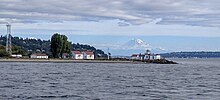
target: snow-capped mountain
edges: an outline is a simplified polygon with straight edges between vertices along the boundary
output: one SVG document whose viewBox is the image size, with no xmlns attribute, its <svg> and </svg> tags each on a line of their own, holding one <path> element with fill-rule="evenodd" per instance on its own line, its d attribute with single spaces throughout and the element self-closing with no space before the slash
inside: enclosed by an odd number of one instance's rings
<svg viewBox="0 0 220 100">
<path fill-rule="evenodd" d="M 120 47 L 123 49 L 140 49 L 143 50 L 141 49 L 147 50 L 145 49 L 150 49 L 150 45 L 143 41 L 144 40 L 138 39 L 133 39 L 127 42 Z"/>
<path fill-rule="evenodd" d="M 157 53 L 159 54 L 162 53 L 166 53 L 170 51 L 164 49 L 160 47 L 154 47 L 144 41 L 140 39 L 133 39 L 131 40 L 130 40 L 127 42 L 111 50 L 111 53 L 114 55 L 125 55 L 127 56 L 133 54 L 145 53 L 147 51 L 145 50 L 149 50 L 153 53 Z"/>
</svg>

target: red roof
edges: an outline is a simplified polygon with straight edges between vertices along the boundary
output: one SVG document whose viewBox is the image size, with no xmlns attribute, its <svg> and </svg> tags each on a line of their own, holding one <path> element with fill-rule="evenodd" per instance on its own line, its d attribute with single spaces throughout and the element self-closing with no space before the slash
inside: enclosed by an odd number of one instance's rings
<svg viewBox="0 0 220 100">
<path fill-rule="evenodd" d="M 72 51 L 72 53 L 77 54 L 83 54 L 79 51 Z"/>
<path fill-rule="evenodd" d="M 93 52 L 89 51 L 85 51 L 84 53 L 88 55 L 94 55 Z"/>
<path fill-rule="evenodd" d="M 69 56 L 69 54 L 67 53 L 63 53 L 63 56 Z"/>
<path fill-rule="evenodd" d="M 30 55 L 41 56 L 49 56 L 47 54 L 43 54 L 37 53 L 39 54 L 32 54 Z"/>
</svg>

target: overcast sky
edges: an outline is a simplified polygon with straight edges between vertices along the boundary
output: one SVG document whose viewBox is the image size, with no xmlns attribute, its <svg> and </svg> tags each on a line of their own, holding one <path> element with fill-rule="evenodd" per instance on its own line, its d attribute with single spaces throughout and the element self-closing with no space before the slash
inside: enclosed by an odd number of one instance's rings
<svg viewBox="0 0 220 100">
<path fill-rule="evenodd" d="M 58 32 L 69 36 L 80 35 L 99 35 L 106 36 L 104 35 L 119 36 L 177 36 L 200 37 L 205 37 L 209 38 L 214 37 L 220 37 L 220 0 L 0 0 L 0 32 L 2 35 L 6 33 L 6 29 L 5 24 L 8 23 L 12 24 L 12 34 L 19 36 L 28 37 L 34 37 L 46 39 L 49 39 L 53 33 Z"/>
</svg>

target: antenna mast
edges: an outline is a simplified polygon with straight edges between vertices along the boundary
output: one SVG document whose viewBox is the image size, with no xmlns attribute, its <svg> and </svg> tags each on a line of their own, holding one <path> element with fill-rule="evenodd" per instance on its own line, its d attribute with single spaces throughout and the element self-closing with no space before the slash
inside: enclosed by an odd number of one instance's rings
<svg viewBox="0 0 220 100">
<path fill-rule="evenodd" d="M 7 29 L 7 33 L 6 46 L 6 52 L 10 54 L 10 57 L 12 55 L 12 51 L 11 38 L 11 25 L 9 24 L 6 25 Z"/>
</svg>

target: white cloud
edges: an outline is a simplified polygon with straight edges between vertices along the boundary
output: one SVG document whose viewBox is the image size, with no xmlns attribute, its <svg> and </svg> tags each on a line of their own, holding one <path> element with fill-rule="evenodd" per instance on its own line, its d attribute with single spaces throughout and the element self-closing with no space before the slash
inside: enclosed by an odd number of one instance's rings
<svg viewBox="0 0 220 100">
<path fill-rule="evenodd" d="M 15 23 L 29 23 L 45 21 L 51 22 L 74 21 L 92 21 L 107 20 L 118 19 L 127 22 L 131 24 L 142 24 L 147 23 L 159 18 L 164 19 L 157 23 L 160 24 L 181 24 L 201 26 L 205 26 L 220 27 L 220 6 L 219 8 L 220 1 L 218 0 L 157 0 L 61 0 L 63 1 L 57 0 L 1 0 L 0 5 L 0 23 L 11 21 Z"/>
</svg>

